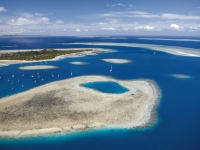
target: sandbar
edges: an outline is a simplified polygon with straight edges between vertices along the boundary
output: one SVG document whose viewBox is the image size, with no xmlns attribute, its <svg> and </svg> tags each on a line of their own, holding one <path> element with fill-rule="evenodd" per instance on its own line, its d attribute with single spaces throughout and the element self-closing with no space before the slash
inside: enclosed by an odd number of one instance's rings
<svg viewBox="0 0 200 150">
<path fill-rule="evenodd" d="M 192 42 L 200 42 L 200 40 L 198 39 L 184 39 L 186 38 L 180 39 L 179 38 L 175 39 L 163 38 L 138 38 L 136 39 L 147 40 L 159 40 L 163 41 L 161 40 L 166 41 L 184 41 L 189 42 L 187 41 Z"/>
<path fill-rule="evenodd" d="M 57 66 L 43 65 L 38 65 L 36 66 L 27 66 L 19 67 L 20 70 L 40 70 L 53 69 L 60 68 Z"/>
<path fill-rule="evenodd" d="M 190 76 L 182 74 L 171 74 L 172 76 L 178 78 L 182 79 L 186 79 L 191 78 Z"/>
<path fill-rule="evenodd" d="M 110 77 L 97 75 L 95 76 L 81 76 L 54 82 L 11 96 L 0 99 L 0 137 L 9 137 L 15 138 L 46 135 L 46 134 L 67 133 L 85 130 L 90 130 L 94 128 L 140 128 L 155 124 L 156 112 L 156 107 L 160 98 L 160 89 L 154 81 L 142 79 L 134 80 L 118 80 Z M 82 86 L 84 83 L 91 82 L 98 82 L 101 81 L 109 81 L 116 82 L 130 91 L 120 94 L 115 94 L 105 93 Z"/>
<path fill-rule="evenodd" d="M 132 61 L 133 60 L 123 59 L 101 59 L 101 60 L 106 62 L 120 64 L 131 63 Z"/>
<path fill-rule="evenodd" d="M 70 43 L 73 44 L 90 45 L 94 45 L 107 46 L 116 46 L 133 47 L 143 48 L 154 51 L 159 51 L 172 54 L 174 55 L 190 57 L 200 57 L 200 51 L 198 49 L 190 48 L 181 47 L 171 46 L 156 45 L 152 44 L 146 44 L 130 43 L 103 43 L 99 42 L 97 43 L 93 42 L 95 43 Z"/>
<path fill-rule="evenodd" d="M 70 62 L 70 64 L 77 65 L 87 65 L 89 63 L 85 62 L 75 61 L 74 62 Z"/>
</svg>

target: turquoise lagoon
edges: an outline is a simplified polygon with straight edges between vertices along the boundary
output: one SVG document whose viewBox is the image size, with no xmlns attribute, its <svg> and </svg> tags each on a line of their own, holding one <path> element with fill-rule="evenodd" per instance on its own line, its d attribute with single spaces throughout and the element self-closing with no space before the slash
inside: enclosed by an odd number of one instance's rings
<svg viewBox="0 0 200 150">
<path fill-rule="evenodd" d="M 122 39 L 104 38 L 100 37 L 90 38 L 62 37 L 32 37 L 28 38 L 20 38 L 21 42 L 17 42 L 11 38 L 1 38 L 0 49 L 10 48 L 1 46 L 8 46 L 17 45 L 17 49 L 44 48 L 100 48 L 106 48 L 118 51 L 114 53 L 103 53 L 96 56 L 89 56 L 78 58 L 68 58 L 61 60 L 48 62 L 49 65 L 59 66 L 59 69 L 40 70 L 39 73 L 44 80 L 37 78 L 34 80 L 31 75 L 37 76 L 38 70 L 23 71 L 18 69 L 21 66 L 30 65 L 30 63 L 24 64 L 19 64 L 7 66 L 0 66 L 0 97 L 3 97 L 21 92 L 45 84 L 55 81 L 66 79 L 78 76 L 89 75 L 98 75 L 109 76 L 120 80 L 141 79 L 150 79 L 155 81 L 161 89 L 162 97 L 156 110 L 158 115 L 158 122 L 145 129 L 115 129 L 111 130 L 103 129 L 67 134 L 45 137 L 30 138 L 22 139 L 0 139 L 0 149 L 4 149 L 8 150 L 12 149 L 17 150 L 25 149 L 30 150 L 78 150 L 82 149 L 93 150 L 200 150 L 200 108 L 200 96 L 199 92 L 200 78 L 200 58 L 196 57 L 187 57 L 177 56 L 157 51 L 155 56 L 153 51 L 148 49 L 112 46 L 77 45 L 63 44 L 61 43 L 90 42 L 104 42 L 129 43 L 156 44 L 166 46 L 174 46 L 200 49 L 200 42 L 185 41 L 177 40 L 152 40 L 138 39 L 138 37 L 127 37 Z M 132 60 L 132 62 L 127 64 L 112 64 L 113 69 L 110 73 L 110 63 L 100 61 L 107 58 L 115 58 Z M 169 76 L 172 74 L 179 74 L 193 77 L 182 80 Z M 79 61 L 88 62 L 88 65 L 79 66 L 69 64 L 73 61 Z M 200 39 L 197 37 L 185 37 L 187 39 Z M 40 62 L 31 64 L 34 65 L 43 65 Z M 184 39 L 184 37 L 176 37 L 174 39 Z M 11 90 L 12 86 L 10 80 L 13 82 L 14 89 Z M 73 77 L 69 74 L 73 70 Z M 175 37 L 164 37 L 166 38 L 173 39 Z M 16 76 L 12 79 L 12 73 Z M 22 83 L 23 81 L 24 87 L 22 88 Z M 54 77 L 51 76 L 53 72 Z M 20 82 L 17 81 L 19 77 Z M 7 81 L 8 77 L 10 81 Z"/>
<path fill-rule="evenodd" d="M 109 82 L 104 81 L 100 82 L 90 82 L 82 84 L 82 86 L 92 89 L 94 89 L 101 92 L 106 93 L 119 94 L 124 93 L 130 90 L 128 90 L 128 89 L 122 86 L 115 82 Z"/>
</svg>

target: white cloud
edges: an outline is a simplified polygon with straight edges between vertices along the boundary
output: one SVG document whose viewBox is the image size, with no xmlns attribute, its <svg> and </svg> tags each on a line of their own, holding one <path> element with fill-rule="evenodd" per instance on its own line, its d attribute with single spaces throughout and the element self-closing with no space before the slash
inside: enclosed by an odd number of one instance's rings
<svg viewBox="0 0 200 150">
<path fill-rule="evenodd" d="M 124 4 L 120 3 L 116 4 L 110 5 L 106 5 L 107 7 L 111 7 L 122 6 L 122 7 L 125 6 Z"/>
<path fill-rule="evenodd" d="M 35 16 L 41 16 L 39 17 L 44 16 L 45 16 L 45 14 L 39 13 L 35 13 Z"/>
<path fill-rule="evenodd" d="M 3 23 L 0 23 L 0 34 L 11 34 L 24 33 L 22 34 L 50 35 L 65 35 L 66 33 L 70 35 L 84 35 L 97 34 L 101 35 L 106 34 L 114 35 L 114 34 L 118 35 L 122 34 L 126 35 L 143 34 L 160 34 L 165 33 L 162 35 L 171 34 L 177 34 L 177 32 L 168 32 L 171 30 L 183 31 L 184 34 L 188 33 L 195 34 L 199 34 L 200 30 L 199 22 L 196 17 L 190 18 L 195 20 L 186 21 L 180 20 L 170 20 L 169 18 L 173 19 L 178 18 L 183 19 L 183 15 L 171 14 L 160 14 L 162 15 L 153 14 L 143 11 L 136 11 L 132 11 L 120 12 L 112 12 L 105 14 L 104 13 L 102 18 L 94 18 L 95 16 L 88 21 L 84 22 L 74 23 L 74 20 L 67 20 L 70 22 L 68 23 L 63 20 L 53 20 L 49 17 L 45 17 L 45 14 L 37 13 L 19 13 L 20 17 L 12 16 L 1 16 L 0 19 Z M 155 18 L 158 20 L 152 19 L 136 19 L 139 18 Z M 137 18 L 132 18 L 136 16 Z"/>
<path fill-rule="evenodd" d="M 81 30 L 79 29 L 74 30 L 77 32 L 81 32 Z"/>
<path fill-rule="evenodd" d="M 172 24 L 171 23 L 170 28 L 177 30 L 180 29 L 180 26 L 176 24 Z"/>
<path fill-rule="evenodd" d="M 11 20 L 7 22 L 7 24 L 12 25 L 19 25 L 17 26 L 23 25 L 21 26 L 26 25 L 31 25 L 46 24 L 50 24 L 49 19 L 50 18 L 42 17 L 31 18 L 20 17 L 16 19 L 11 19 Z"/>
<path fill-rule="evenodd" d="M 152 15 L 146 12 L 140 11 L 129 11 L 127 12 L 113 12 L 101 14 L 99 14 L 96 16 L 103 17 L 135 17 L 150 18 L 151 17 L 152 18 L 153 17 L 157 17 L 154 15 L 152 16 Z"/>
<path fill-rule="evenodd" d="M 0 6 L 0 12 L 6 12 L 7 10 L 3 7 Z"/>
<path fill-rule="evenodd" d="M 117 29 L 110 27 L 112 28 L 101 28 L 101 30 L 106 31 L 115 31 Z"/>
<path fill-rule="evenodd" d="M 190 27 L 188 28 L 192 31 L 199 31 L 200 30 L 200 26 L 196 26 L 194 27 Z"/>
<path fill-rule="evenodd" d="M 132 14 L 139 15 L 151 15 L 147 12 L 141 11 L 131 11 L 128 13 Z"/>
<path fill-rule="evenodd" d="M 118 24 L 122 23 L 122 20 L 121 19 L 109 18 L 105 18 L 103 22 L 99 22 L 94 24 L 96 25 L 105 26 L 105 25 L 109 25 Z"/>
<path fill-rule="evenodd" d="M 97 14 L 97 16 L 102 17 L 127 17 L 144 18 L 151 18 L 166 19 L 173 20 L 177 19 L 184 20 L 200 20 L 200 16 L 189 15 L 173 14 L 169 13 L 157 14 L 152 14 L 147 12 L 141 11 L 129 11 L 125 12 L 114 12 L 99 14 Z"/>
<path fill-rule="evenodd" d="M 121 3 L 119 3 L 115 5 L 119 6 L 125 6 L 125 5 Z"/>
<path fill-rule="evenodd" d="M 58 24 L 63 24 L 65 22 L 61 20 L 56 20 L 55 23 Z"/>
<path fill-rule="evenodd" d="M 123 28 L 124 31 L 129 31 L 131 29 L 129 28 Z"/>
<path fill-rule="evenodd" d="M 105 18 L 105 21 L 103 21 L 109 24 L 116 24 L 121 23 L 122 20 L 120 19 L 109 18 Z"/>
<path fill-rule="evenodd" d="M 188 20 L 200 20 L 200 16 L 185 15 L 175 14 L 163 14 L 162 13 L 161 18 L 166 19 L 175 19 Z"/>
<path fill-rule="evenodd" d="M 149 31 L 154 29 L 154 27 L 150 26 L 138 26 L 140 27 L 135 27 L 136 30 L 148 30 Z"/>
<path fill-rule="evenodd" d="M 148 23 L 134 22 L 122 22 L 119 24 L 106 24 L 99 26 L 98 23 L 83 24 L 77 23 L 70 23 L 56 24 L 55 21 L 51 21 L 49 24 L 40 24 L 34 25 L 36 24 L 28 25 L 17 25 L 13 27 L 10 25 L 0 24 L 0 34 L 17 34 L 38 35 L 66 35 L 66 33 L 69 35 L 95 35 L 93 34 L 103 35 L 107 34 L 114 35 L 114 34 L 119 35 L 121 34 L 126 35 L 131 35 L 136 34 L 140 35 L 144 34 L 165 35 L 169 33 L 169 35 L 174 33 L 175 35 L 175 32 L 169 32 L 169 29 L 171 29 L 179 31 L 184 31 L 185 34 L 190 35 L 198 35 L 200 31 L 200 27 L 198 23 L 193 23 L 193 24 L 186 22 L 187 23 L 181 22 L 176 22 L 176 24 L 167 22 L 157 22 L 153 21 Z M 179 26 L 179 29 L 171 28 L 170 25 L 173 27 Z"/>
<path fill-rule="evenodd" d="M 52 15 L 55 13 L 49 13 L 45 14 L 41 13 L 36 13 L 33 15 L 40 17 Z"/>
<path fill-rule="evenodd" d="M 30 18 L 34 17 L 34 15 L 30 13 L 21 13 L 20 16 L 26 18 Z"/>
<path fill-rule="evenodd" d="M 108 23 L 104 22 L 100 22 L 96 24 L 100 25 L 106 25 Z"/>
</svg>

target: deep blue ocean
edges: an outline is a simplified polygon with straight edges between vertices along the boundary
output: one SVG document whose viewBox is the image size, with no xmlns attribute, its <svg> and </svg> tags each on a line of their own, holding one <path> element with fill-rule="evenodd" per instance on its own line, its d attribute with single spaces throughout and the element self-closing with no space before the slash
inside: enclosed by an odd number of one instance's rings
<svg viewBox="0 0 200 150">
<path fill-rule="evenodd" d="M 155 37 L 157 38 L 172 39 L 170 40 L 158 40 L 138 39 L 138 37 L 110 37 L 18 37 L 0 38 L 0 50 L 50 48 L 106 48 L 115 50 L 118 52 L 110 53 L 102 53 L 95 56 L 90 56 L 75 58 L 68 58 L 57 61 L 49 61 L 48 65 L 60 66 L 58 69 L 54 69 L 35 71 L 37 70 L 26 71 L 19 70 L 19 66 L 38 65 L 46 64 L 43 62 L 20 64 L 0 67 L 0 98 L 17 93 L 54 81 L 71 78 L 76 76 L 89 75 L 101 75 L 110 76 L 120 80 L 135 79 L 150 79 L 155 81 L 161 89 L 162 96 L 157 109 L 158 118 L 156 123 L 149 127 L 144 129 L 118 129 L 110 130 L 106 129 L 80 132 L 71 134 L 44 137 L 21 139 L 0 139 L 0 150 L 8 150 L 12 149 L 17 150 L 25 149 L 30 150 L 78 150 L 82 149 L 91 150 L 200 150 L 200 57 L 187 57 L 179 56 L 157 51 L 155 55 L 153 50 L 141 48 L 110 46 L 78 45 L 64 45 L 58 43 L 93 42 L 132 43 L 153 44 L 168 46 L 173 46 L 200 49 L 200 37 Z M 133 60 L 127 64 L 112 64 L 113 71 L 110 73 L 110 64 L 101 60 L 107 58 L 116 58 Z M 69 63 L 73 61 L 80 61 L 87 62 L 89 65 L 73 65 Z M 181 79 L 172 76 L 172 74 L 181 74 L 190 76 L 190 78 Z M 35 78 L 39 72 L 41 78 Z M 72 70 L 73 76 L 69 75 Z M 35 79 L 30 76 L 34 75 Z"/>
</svg>

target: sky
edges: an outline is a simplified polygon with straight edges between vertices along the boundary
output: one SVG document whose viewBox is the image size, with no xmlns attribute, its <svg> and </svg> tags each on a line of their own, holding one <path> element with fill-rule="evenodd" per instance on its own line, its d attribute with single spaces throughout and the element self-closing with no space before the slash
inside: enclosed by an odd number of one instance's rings
<svg viewBox="0 0 200 150">
<path fill-rule="evenodd" d="M 0 0 L 0 35 L 13 35 L 17 34 L 22 35 L 38 35 L 69 36 L 82 36 L 117 35 L 129 35 L 135 36 L 139 35 L 144 36 L 144 35 L 151 36 L 200 36 L 200 0 L 122 0 L 97 0 L 99 1 L 91 0 Z"/>
</svg>

